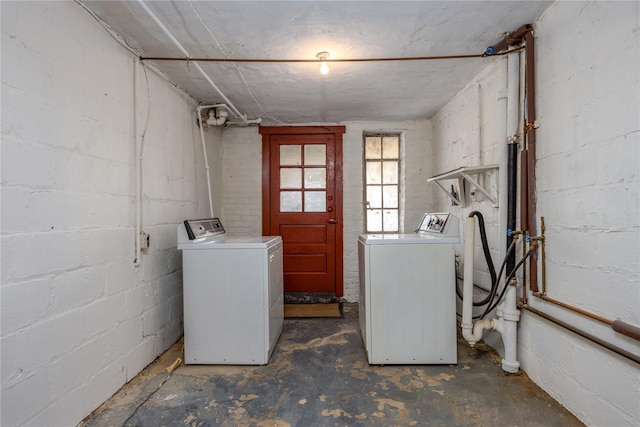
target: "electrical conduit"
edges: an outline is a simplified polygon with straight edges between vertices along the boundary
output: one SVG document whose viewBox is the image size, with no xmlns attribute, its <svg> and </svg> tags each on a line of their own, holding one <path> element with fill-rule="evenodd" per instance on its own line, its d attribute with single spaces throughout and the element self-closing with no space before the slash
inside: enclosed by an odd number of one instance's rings
<svg viewBox="0 0 640 427">
<path fill-rule="evenodd" d="M 138 78 L 138 66 L 139 60 L 134 59 L 133 64 L 133 106 L 132 129 L 135 151 L 135 195 L 134 199 L 135 221 L 134 236 L 135 248 L 134 265 L 139 267 L 141 258 L 141 252 L 140 235 L 142 223 L 142 216 L 141 212 L 142 202 L 141 186 L 142 176 L 142 153 L 141 140 L 138 136 L 138 122 L 137 118 L 138 102 L 138 86 L 137 82 Z"/>
</svg>

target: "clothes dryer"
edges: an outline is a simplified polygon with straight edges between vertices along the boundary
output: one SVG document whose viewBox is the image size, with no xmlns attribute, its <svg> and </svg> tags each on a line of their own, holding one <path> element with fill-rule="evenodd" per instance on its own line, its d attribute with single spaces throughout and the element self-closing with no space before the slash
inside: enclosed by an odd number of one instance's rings
<svg viewBox="0 0 640 427">
<path fill-rule="evenodd" d="M 280 236 L 235 237 L 226 235 L 218 218 L 196 220 L 188 220 L 178 226 L 178 249 L 182 250 L 183 266 L 184 340 L 185 364 L 224 364 L 257 365 L 267 364 L 282 330 L 284 315 L 284 306 L 282 264 L 282 240 Z"/>
<path fill-rule="evenodd" d="M 418 231 L 413 234 L 377 234 L 361 235 L 358 242 L 359 258 L 359 322 L 369 364 L 457 364 L 457 354 L 455 298 L 455 258 L 453 246 L 459 243 L 459 220 L 449 213 L 429 213 L 424 215 Z"/>
</svg>

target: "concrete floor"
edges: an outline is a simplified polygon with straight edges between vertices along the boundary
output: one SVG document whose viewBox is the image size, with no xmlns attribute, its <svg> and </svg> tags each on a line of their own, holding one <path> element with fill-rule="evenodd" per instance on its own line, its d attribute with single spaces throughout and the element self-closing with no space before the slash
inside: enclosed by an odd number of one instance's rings
<svg viewBox="0 0 640 427">
<path fill-rule="evenodd" d="M 472 351 L 463 341 L 458 342 L 458 365 L 370 366 L 367 361 L 358 326 L 357 304 L 345 304 L 344 318 L 302 319 L 285 319 L 283 333 L 267 366 L 215 366 L 181 365 L 170 374 L 164 370 L 181 354 L 181 342 L 175 345 L 83 422 L 81 426 L 131 426 L 148 427 L 171 426 L 248 426 L 269 427 L 298 426 L 302 427 L 323 426 L 582 426 L 579 421 L 527 378 L 526 374 L 510 375 L 502 372 L 498 355 L 484 344 Z"/>
</svg>

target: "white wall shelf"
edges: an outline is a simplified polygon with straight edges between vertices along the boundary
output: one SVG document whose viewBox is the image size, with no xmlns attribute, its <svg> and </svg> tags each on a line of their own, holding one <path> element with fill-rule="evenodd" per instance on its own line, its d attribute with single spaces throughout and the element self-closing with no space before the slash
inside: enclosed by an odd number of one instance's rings
<svg viewBox="0 0 640 427">
<path fill-rule="evenodd" d="M 487 173 L 492 173 L 498 170 L 499 166 L 496 164 L 491 165 L 467 167 L 461 167 L 457 169 L 431 177 L 426 181 L 432 182 L 442 189 L 452 201 L 462 207 L 466 206 L 465 180 L 469 182 L 472 187 L 476 189 L 484 195 L 497 207 L 498 205 L 498 199 L 497 188 L 494 194 L 478 182 L 478 176 Z M 450 192 L 441 182 L 447 180 L 458 180 L 458 193 L 457 197 Z"/>
</svg>

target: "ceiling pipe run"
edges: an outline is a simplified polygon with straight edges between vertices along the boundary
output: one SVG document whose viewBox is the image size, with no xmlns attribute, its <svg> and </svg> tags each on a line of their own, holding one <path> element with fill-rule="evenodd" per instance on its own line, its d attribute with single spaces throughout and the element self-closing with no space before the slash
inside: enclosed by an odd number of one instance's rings
<svg viewBox="0 0 640 427">
<path fill-rule="evenodd" d="M 220 126 L 226 123 L 229 115 L 228 108 L 227 104 L 216 104 L 212 105 L 201 105 L 197 107 L 198 117 L 198 123 L 203 127 L 216 126 Z M 203 116 L 202 111 L 204 109 L 208 109 L 207 114 Z"/>
<path fill-rule="evenodd" d="M 256 63 L 319 63 L 324 62 L 329 63 L 366 62 L 384 62 L 407 61 L 441 60 L 458 59 L 466 59 L 481 58 L 489 56 L 485 53 L 479 54 L 448 55 L 434 56 L 406 57 L 389 57 L 367 58 L 360 58 L 322 59 L 318 58 L 314 59 L 287 59 L 243 58 L 206 58 L 178 57 L 140 57 L 140 60 L 153 61 L 179 61 L 214 62 Z M 497 52 L 490 56 L 498 56 L 507 55 L 523 49 L 522 47 L 515 47 L 511 49 L 503 52 Z"/>
<path fill-rule="evenodd" d="M 148 7 L 143 0 L 138 0 L 138 3 L 145 11 L 163 31 L 167 36 L 182 53 L 186 57 L 181 59 L 186 60 L 196 68 L 225 102 L 228 107 L 229 111 L 233 114 L 235 118 L 240 119 L 243 123 L 248 121 L 246 114 L 242 114 L 230 101 L 201 67 L 196 60 L 192 60 L 189 53 L 180 43 L 170 31 L 154 13 Z"/>
<path fill-rule="evenodd" d="M 511 46 L 518 45 L 522 42 L 522 40 L 526 33 L 532 31 L 532 27 L 531 24 L 525 24 L 512 33 L 505 33 L 503 39 L 495 45 L 488 47 L 486 53 L 487 55 L 500 54 L 504 50 Z"/>
</svg>

